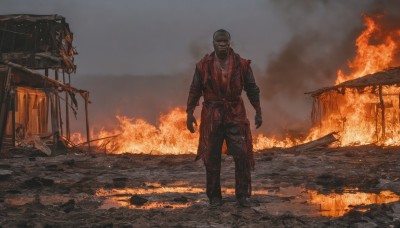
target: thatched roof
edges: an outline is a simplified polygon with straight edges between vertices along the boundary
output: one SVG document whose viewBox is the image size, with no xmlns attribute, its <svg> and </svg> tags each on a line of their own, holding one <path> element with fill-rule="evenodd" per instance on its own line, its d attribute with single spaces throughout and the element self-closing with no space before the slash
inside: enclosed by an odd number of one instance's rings
<svg viewBox="0 0 400 228">
<path fill-rule="evenodd" d="M 400 86 L 400 67 L 395 67 L 387 70 L 378 72 L 371 74 L 358 78 L 351 80 L 349 80 L 334 86 L 321 88 L 315 91 L 304 93 L 307 94 L 311 94 L 311 96 L 315 97 L 320 95 L 331 90 L 342 91 L 346 88 L 363 88 L 371 86 L 394 85 Z"/>
<path fill-rule="evenodd" d="M 0 15 L 0 62 L 13 62 L 27 67 L 31 69 L 62 69 L 68 73 L 75 72 L 76 68 L 74 61 L 74 57 L 77 53 L 73 45 L 73 34 L 70 30 L 69 25 L 61 15 L 43 15 L 21 14 L 13 14 L 11 15 Z"/>
<path fill-rule="evenodd" d="M 56 21 L 61 20 L 65 20 L 65 18 L 59 15 L 42 15 L 24 14 L 11 14 L 9 15 L 0 15 L 0 21 L 29 21 L 33 22 L 41 20 Z"/>
</svg>

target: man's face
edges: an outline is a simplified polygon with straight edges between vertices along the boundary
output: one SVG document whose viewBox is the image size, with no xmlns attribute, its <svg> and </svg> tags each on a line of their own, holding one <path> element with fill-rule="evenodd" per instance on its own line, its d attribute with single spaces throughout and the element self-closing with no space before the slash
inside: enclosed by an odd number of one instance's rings
<svg viewBox="0 0 400 228">
<path fill-rule="evenodd" d="M 220 32 L 222 33 L 217 33 L 214 38 L 213 43 L 214 49 L 218 56 L 219 55 L 227 55 L 230 47 L 230 39 L 228 34 L 224 33 Z"/>
</svg>

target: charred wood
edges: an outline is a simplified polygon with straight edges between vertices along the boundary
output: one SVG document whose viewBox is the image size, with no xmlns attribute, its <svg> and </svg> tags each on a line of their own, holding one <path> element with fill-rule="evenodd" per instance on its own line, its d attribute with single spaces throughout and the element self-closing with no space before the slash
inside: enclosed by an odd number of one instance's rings
<svg viewBox="0 0 400 228">
<path fill-rule="evenodd" d="M 301 152 L 309 150 L 318 149 L 316 148 L 326 147 L 333 143 L 334 142 L 338 141 L 338 138 L 334 136 L 338 133 L 335 132 L 333 132 L 320 138 L 316 140 L 311 141 L 295 147 L 296 152 Z"/>
</svg>

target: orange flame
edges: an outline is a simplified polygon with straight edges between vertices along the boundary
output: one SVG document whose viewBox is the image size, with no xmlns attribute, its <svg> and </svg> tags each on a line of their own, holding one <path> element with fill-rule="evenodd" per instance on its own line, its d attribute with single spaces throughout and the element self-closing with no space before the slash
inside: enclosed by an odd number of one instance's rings
<svg viewBox="0 0 400 228">
<path fill-rule="evenodd" d="M 357 78 L 386 69 L 391 66 L 394 62 L 396 54 L 398 54 L 400 30 L 384 30 L 379 23 L 383 17 L 382 15 L 370 16 L 364 15 L 363 17 L 366 28 L 357 39 L 356 44 L 357 50 L 355 59 L 347 64 L 352 71 L 349 75 L 345 75 L 342 70 L 339 70 L 337 75 L 336 84 L 349 80 Z"/>
<path fill-rule="evenodd" d="M 112 135 L 119 135 L 110 141 L 104 140 L 99 140 L 97 143 L 98 146 L 105 145 L 105 149 L 114 153 L 136 153 L 159 154 L 185 154 L 197 152 L 198 130 L 195 134 L 191 134 L 186 128 L 186 113 L 180 108 L 175 108 L 167 114 L 162 114 L 160 117 L 158 126 L 152 125 L 142 119 L 134 119 L 124 116 L 117 116 L 119 123 L 119 129 L 110 131 L 103 130 L 102 129 L 98 135 L 98 139 Z"/>
<path fill-rule="evenodd" d="M 344 95 L 335 91 L 327 92 L 318 97 L 319 106 L 322 111 L 319 124 L 313 128 L 311 130 L 307 140 L 313 140 L 334 131 L 340 133 L 340 146 L 355 145 L 362 145 L 374 143 L 384 145 L 398 145 L 400 137 L 399 127 L 400 123 L 399 99 L 400 89 L 395 86 L 382 86 L 381 92 L 382 97 L 379 96 L 378 88 L 370 86 L 361 90 L 346 88 Z M 346 76 L 341 69 L 338 72 L 336 84 L 388 69 L 391 65 L 395 64 L 399 54 L 400 36 L 400 29 L 384 30 L 382 23 L 383 15 L 369 16 L 363 15 L 366 28 L 356 40 L 357 51 L 354 60 L 348 62 L 348 66 L 352 72 Z"/>
<path fill-rule="evenodd" d="M 101 129 L 99 133 L 94 134 L 94 138 L 102 139 L 91 143 L 100 148 L 110 153 L 121 154 L 119 153 L 148 154 L 156 155 L 167 154 L 175 155 L 182 154 L 195 154 L 197 150 L 199 135 L 198 128 L 194 134 L 190 133 L 186 127 L 186 112 L 181 108 L 175 108 L 166 114 L 161 114 L 158 125 L 153 125 L 142 119 L 135 119 L 124 116 L 115 116 L 119 122 L 118 129 L 110 130 Z M 299 143 L 299 140 L 295 141 L 288 137 L 284 140 L 280 140 L 274 137 L 267 138 L 261 134 L 254 138 L 254 150 L 260 150 L 275 147 L 289 147 Z M 71 140 L 76 144 L 83 143 L 84 141 L 80 133 L 74 133 Z M 112 138 L 106 138 L 110 136 L 116 136 Z"/>
</svg>

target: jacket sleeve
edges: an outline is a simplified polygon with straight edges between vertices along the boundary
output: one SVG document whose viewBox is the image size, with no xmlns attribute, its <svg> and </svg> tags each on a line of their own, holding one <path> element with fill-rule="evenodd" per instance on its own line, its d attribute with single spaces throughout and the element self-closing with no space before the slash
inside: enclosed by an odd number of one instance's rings
<svg viewBox="0 0 400 228">
<path fill-rule="evenodd" d="M 202 95 L 202 82 L 201 77 L 199 71 L 196 66 L 196 69 L 193 78 L 190 88 L 189 93 L 186 112 L 189 113 L 193 113 L 195 109 L 195 107 L 199 105 L 199 100 Z"/>
<path fill-rule="evenodd" d="M 250 63 L 248 63 L 244 73 L 244 81 L 243 79 L 244 85 L 244 89 L 250 102 L 256 111 L 257 112 L 261 112 L 260 99 L 260 90 L 255 81 L 255 79 L 252 70 L 250 66 Z"/>
</svg>

